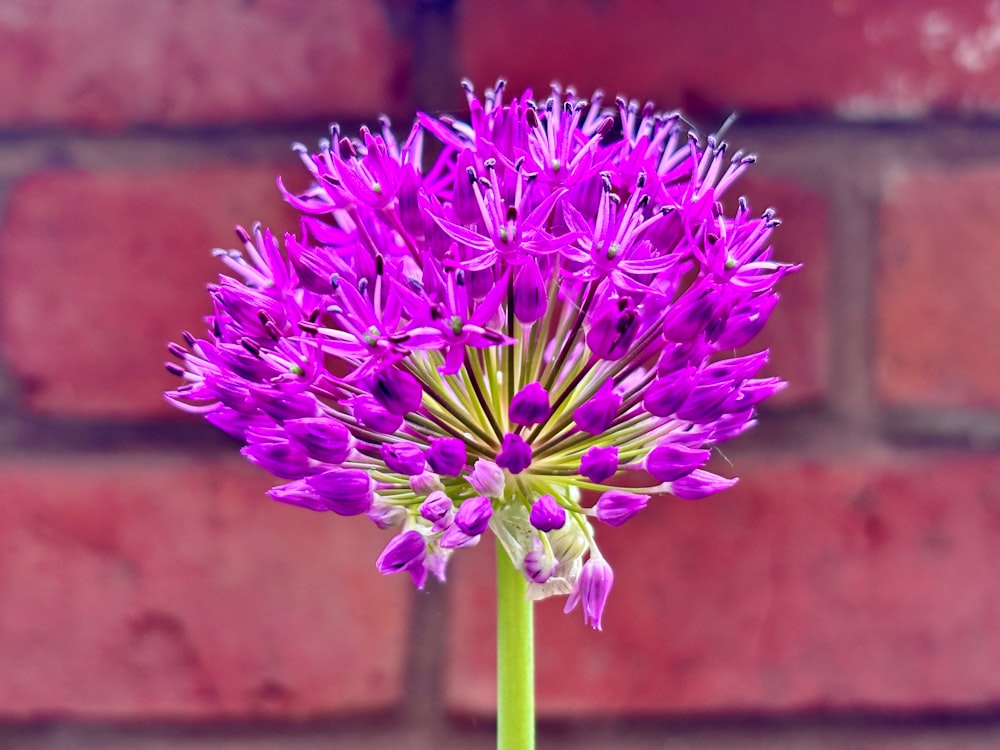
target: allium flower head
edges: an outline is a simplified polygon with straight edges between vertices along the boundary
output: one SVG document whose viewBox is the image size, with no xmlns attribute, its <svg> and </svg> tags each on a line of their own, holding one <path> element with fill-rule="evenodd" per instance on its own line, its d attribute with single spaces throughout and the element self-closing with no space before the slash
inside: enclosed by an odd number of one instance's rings
<svg viewBox="0 0 1000 750">
<path fill-rule="evenodd" d="M 182 364 L 167 365 L 185 381 L 167 397 L 243 442 L 245 457 L 286 481 L 269 492 L 281 502 L 348 515 L 365 514 L 381 528 L 400 528 L 377 562 L 383 573 L 407 571 L 421 587 L 430 572 L 443 580 L 453 550 L 473 545 L 489 527 L 528 580 L 531 598 L 570 594 L 569 606 L 582 602 L 586 621 L 598 628 L 614 575 L 596 543 L 594 521 L 617 527 L 639 513 L 655 493 L 697 499 L 733 484 L 703 468 L 712 447 L 753 425 L 755 405 L 784 385 L 776 378 L 757 378 L 767 353 L 735 356 L 763 326 L 776 302 L 774 284 L 792 268 L 772 261 L 769 237 L 777 222 L 770 210 L 755 216 L 741 197 L 728 214 L 720 198 L 754 159 L 686 131 L 681 117 L 620 100 L 609 109 L 597 94 L 588 101 L 557 87 L 540 103 L 528 93 L 505 103 L 502 82 L 479 99 L 468 85 L 469 121 L 420 114 L 404 141 L 397 141 L 385 120 L 377 133 L 363 128 L 359 138 L 343 137 L 336 125 L 316 153 L 296 147 L 314 182 L 305 193 L 284 196 L 302 214 L 301 233 L 278 242 L 267 229 L 236 230 L 244 250 L 216 251 L 231 273 L 210 289 L 215 309 L 202 340 L 185 333 L 186 346 L 170 345 Z M 652 486 L 625 489 L 624 473 L 648 471 Z"/>
</svg>

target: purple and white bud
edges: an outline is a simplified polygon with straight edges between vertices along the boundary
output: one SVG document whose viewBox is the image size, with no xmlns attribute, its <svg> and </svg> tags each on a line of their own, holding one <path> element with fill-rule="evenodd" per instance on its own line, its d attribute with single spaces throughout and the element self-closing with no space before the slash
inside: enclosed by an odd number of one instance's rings
<svg viewBox="0 0 1000 750">
<path fill-rule="evenodd" d="M 609 490 L 601 495 L 595 507 L 597 519 L 612 526 L 620 526 L 641 510 L 645 508 L 650 498 L 649 495 L 633 493 L 622 490 Z"/>
<path fill-rule="evenodd" d="M 445 437 L 432 440 L 426 454 L 427 463 L 433 471 L 446 476 L 458 476 L 465 467 L 467 459 L 467 450 L 465 442 L 457 438 L 451 437 Z"/>
<path fill-rule="evenodd" d="M 586 451 L 580 458 L 580 474 L 595 483 L 600 483 L 613 476 L 618 470 L 618 448 L 614 446 L 594 446 Z"/>
<path fill-rule="evenodd" d="M 573 419 L 579 429 L 594 435 L 599 435 L 605 432 L 612 424 L 622 404 L 622 397 L 614 392 L 612 380 L 607 380 L 592 397 L 573 412 Z"/>
<path fill-rule="evenodd" d="M 404 521 L 408 515 L 406 508 L 381 501 L 377 496 L 370 509 L 366 513 L 367 517 L 380 529 L 387 529 L 398 525 Z"/>
<path fill-rule="evenodd" d="M 467 534 L 475 536 L 483 533 L 487 528 L 493 511 L 491 499 L 482 495 L 465 500 L 459 507 L 454 518 L 455 525 Z"/>
<path fill-rule="evenodd" d="M 568 613 L 581 603 L 585 622 L 595 629 L 602 630 L 601 620 L 608 596 L 612 587 L 614 578 L 612 569 L 602 557 L 596 557 L 592 555 L 587 561 L 575 583 L 564 608 L 564 613 Z"/>
<path fill-rule="evenodd" d="M 386 368 L 375 375 L 372 382 L 372 393 L 377 401 L 391 413 L 400 416 L 404 416 L 420 407 L 423 394 L 423 388 L 420 382 L 409 372 L 393 368 Z"/>
<path fill-rule="evenodd" d="M 390 540 L 376 561 L 376 567 L 382 574 L 390 574 L 405 571 L 410 573 L 418 587 L 422 589 L 426 578 L 426 570 L 424 563 L 427 553 L 426 544 L 423 536 L 416 529 L 401 533 Z"/>
<path fill-rule="evenodd" d="M 514 274 L 513 285 L 513 311 L 516 318 L 523 324 L 530 324 L 544 317 L 547 305 L 547 285 L 537 264 L 534 260 L 529 260 L 520 266 Z"/>
<path fill-rule="evenodd" d="M 424 470 L 425 464 L 424 451 L 414 443 L 404 441 L 395 443 L 382 443 L 379 448 L 379 454 L 390 471 L 408 476 L 420 475 Z"/>
<path fill-rule="evenodd" d="M 386 435 L 390 435 L 396 432 L 402 424 L 403 420 L 402 416 L 390 412 L 370 395 L 361 395 L 354 398 L 351 402 L 353 415 L 363 427 Z"/>
<path fill-rule="evenodd" d="M 538 381 L 526 384 L 512 399 L 509 408 L 509 416 L 512 422 L 521 425 L 527 426 L 544 423 L 551 414 L 551 409 L 548 391 L 543 388 Z"/>
<path fill-rule="evenodd" d="M 547 532 L 562 528 L 565 524 L 567 516 L 566 511 L 551 495 L 546 494 L 539 497 L 532 505 L 529 517 L 529 521 L 532 526 L 540 531 Z"/>
<path fill-rule="evenodd" d="M 534 583 L 541 584 L 549 580 L 557 569 L 558 562 L 537 539 L 534 548 L 526 554 L 523 563 L 523 568 L 525 576 Z"/>
<path fill-rule="evenodd" d="M 432 524 L 435 532 L 441 532 L 450 525 L 454 517 L 454 509 L 452 500 L 443 492 L 438 491 L 430 494 L 420 506 L 420 515 Z"/>
<path fill-rule="evenodd" d="M 435 491 L 440 491 L 444 490 L 444 485 L 442 484 L 438 475 L 432 472 L 426 471 L 409 477 L 409 483 L 412 491 L 417 495 L 425 497 Z"/>
<path fill-rule="evenodd" d="M 664 443 L 652 449 L 645 459 L 645 468 L 650 475 L 662 482 L 673 482 L 687 475 L 707 462 L 710 457 L 710 450 L 697 449 L 674 443 Z"/>
<path fill-rule="evenodd" d="M 466 478 L 475 491 L 487 497 L 496 499 L 503 498 L 505 483 L 503 470 L 493 462 L 485 459 L 478 459 L 475 463 L 472 470 Z"/>
<path fill-rule="evenodd" d="M 324 463 L 341 464 L 347 459 L 354 447 L 354 442 L 349 430 L 344 424 L 331 417 L 317 417 L 285 421 L 284 425 L 289 437 L 306 451 L 311 458 Z"/>
<path fill-rule="evenodd" d="M 531 465 L 532 457 L 532 450 L 529 444 L 519 435 L 511 433 L 506 433 L 503 438 L 500 451 L 496 457 L 496 464 L 513 474 L 519 474 Z"/>
<path fill-rule="evenodd" d="M 671 491 L 676 497 L 686 500 L 698 500 L 733 486 L 738 482 L 736 478 L 729 479 L 701 469 L 697 469 L 689 474 L 673 482 L 671 486 Z"/>
<path fill-rule="evenodd" d="M 472 547 L 478 544 L 481 538 L 481 535 L 470 535 L 454 524 L 447 527 L 438 542 L 439 546 L 443 549 L 455 549 Z"/>
</svg>

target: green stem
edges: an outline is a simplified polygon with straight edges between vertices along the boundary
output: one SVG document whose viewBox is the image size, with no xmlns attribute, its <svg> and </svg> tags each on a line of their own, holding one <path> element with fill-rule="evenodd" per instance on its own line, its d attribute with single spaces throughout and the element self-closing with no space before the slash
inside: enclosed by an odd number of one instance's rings
<svg viewBox="0 0 1000 750">
<path fill-rule="evenodd" d="M 503 546 L 497 541 L 497 553 L 497 725 L 497 750 L 535 750 L 533 625 L 533 603 L 526 598 L 527 582 L 522 574 L 515 568 Z"/>
</svg>

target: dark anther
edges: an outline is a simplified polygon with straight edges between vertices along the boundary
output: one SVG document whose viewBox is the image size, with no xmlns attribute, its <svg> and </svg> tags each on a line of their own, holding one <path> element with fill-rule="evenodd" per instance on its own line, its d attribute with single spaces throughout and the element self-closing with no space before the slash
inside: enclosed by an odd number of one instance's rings
<svg viewBox="0 0 1000 750">
<path fill-rule="evenodd" d="M 613 129 L 615 122 L 614 117 L 608 116 L 602 120 L 597 130 L 597 134 L 602 137 L 607 135 Z"/>
<path fill-rule="evenodd" d="M 408 277 L 407 280 L 408 283 L 413 290 L 417 292 L 422 292 L 424 288 L 423 284 L 419 279 L 412 277 Z"/>
<path fill-rule="evenodd" d="M 362 278 L 358 281 L 357 286 L 358 291 L 363 297 L 366 293 L 369 285 L 368 278 Z"/>
<path fill-rule="evenodd" d="M 176 376 L 181 377 L 185 376 L 186 370 L 182 367 L 173 363 L 167 362 L 169 363 L 165 363 L 165 367 L 168 372 Z"/>
<path fill-rule="evenodd" d="M 196 343 L 196 338 L 189 332 L 185 331 L 181 334 L 188 347 L 194 347 Z"/>
<path fill-rule="evenodd" d="M 169 352 L 174 356 L 183 359 L 187 356 L 187 351 L 182 347 L 180 345 L 173 342 L 170 342 L 167 347 Z"/>
<path fill-rule="evenodd" d="M 536 112 L 534 108 L 528 108 L 525 114 L 527 123 L 530 127 L 535 128 L 539 127 L 540 123 Z"/>
<path fill-rule="evenodd" d="M 509 206 L 506 213 L 506 218 L 508 222 L 512 222 L 517 220 L 518 210 L 516 206 Z"/>
<path fill-rule="evenodd" d="M 645 186 L 647 178 L 645 171 L 640 172 L 637 178 L 636 185 L 638 189 L 642 189 Z"/>
<path fill-rule="evenodd" d="M 404 343 L 410 339 L 410 334 L 403 333 L 388 337 L 388 341 L 392 344 L 400 344 Z"/>
<path fill-rule="evenodd" d="M 650 199 L 648 194 L 644 194 L 637 203 L 637 208 L 644 208 L 648 204 Z"/>
<path fill-rule="evenodd" d="M 455 271 L 455 282 L 457 286 L 464 286 L 465 282 L 465 274 L 463 269 L 460 268 Z"/>
<path fill-rule="evenodd" d="M 222 329 L 218 319 L 217 318 L 212 320 L 212 327 L 214 338 L 218 339 L 222 337 Z"/>
<path fill-rule="evenodd" d="M 240 241 L 245 244 L 248 244 L 252 241 L 248 233 L 240 226 L 236 226 L 235 231 L 237 236 Z"/>
<path fill-rule="evenodd" d="M 335 272 L 330 275 L 329 283 L 332 289 L 335 292 L 339 290 L 339 273 Z"/>
<path fill-rule="evenodd" d="M 338 144 L 340 158 L 345 159 L 349 159 L 355 157 L 357 153 L 350 139 L 346 138 L 341 138 Z"/>
<path fill-rule="evenodd" d="M 617 305 L 620 311 L 624 312 L 627 308 L 629 303 L 626 298 L 619 298 L 617 301 Z"/>
<path fill-rule="evenodd" d="M 749 209 L 749 205 L 746 196 L 740 196 L 738 200 L 738 211 L 741 213 L 746 213 Z"/>
<path fill-rule="evenodd" d="M 475 184 L 477 180 L 477 176 L 475 171 L 473 167 L 467 167 L 467 176 L 471 184 Z"/>
<path fill-rule="evenodd" d="M 256 357 L 260 357 L 261 348 L 257 343 L 246 337 L 242 337 L 239 342 L 242 347 L 252 355 Z"/>
<path fill-rule="evenodd" d="M 384 272 L 384 259 L 381 254 L 377 254 L 375 258 L 375 271 L 376 275 L 382 275 Z"/>
<path fill-rule="evenodd" d="M 320 315 L 320 311 L 319 308 L 314 308 L 310 314 L 307 319 L 309 323 L 315 323 L 318 319 Z"/>
<path fill-rule="evenodd" d="M 318 333 L 319 327 L 316 323 L 310 320 L 311 321 L 299 321 L 299 329 L 306 333 L 313 334 Z"/>
<path fill-rule="evenodd" d="M 489 158 L 483 161 L 484 167 L 488 170 L 493 170 L 496 165 L 496 158 Z"/>
<path fill-rule="evenodd" d="M 610 192 L 612 189 L 612 184 L 609 172 L 602 172 L 601 174 L 602 186 L 605 192 Z"/>
<path fill-rule="evenodd" d="M 484 338 L 494 342 L 500 342 L 504 339 L 503 335 L 498 332 L 494 331 L 490 329 L 485 329 L 482 334 Z"/>
<path fill-rule="evenodd" d="M 635 311 L 630 310 L 623 313 L 622 317 L 616 322 L 616 331 L 620 334 L 624 334 L 627 332 L 635 318 Z"/>
<path fill-rule="evenodd" d="M 321 180 L 327 184 L 334 187 L 341 187 L 341 181 L 331 175 L 327 174 L 320 175 Z"/>
<path fill-rule="evenodd" d="M 430 308 L 430 315 L 432 320 L 439 320 L 444 316 L 438 305 L 436 305 Z"/>
<path fill-rule="evenodd" d="M 516 160 L 514 165 L 515 171 L 520 171 L 525 161 L 526 157 L 522 156 Z"/>
<path fill-rule="evenodd" d="M 280 341 L 281 337 L 281 332 L 277 325 L 272 321 L 269 320 L 264 326 L 267 333 L 275 342 Z"/>
</svg>

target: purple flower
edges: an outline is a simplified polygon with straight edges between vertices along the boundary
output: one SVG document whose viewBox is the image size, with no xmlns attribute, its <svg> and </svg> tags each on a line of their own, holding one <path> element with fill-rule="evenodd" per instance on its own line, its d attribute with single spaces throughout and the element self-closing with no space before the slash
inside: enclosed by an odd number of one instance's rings
<svg viewBox="0 0 1000 750">
<path fill-rule="evenodd" d="M 429 572 L 442 579 L 453 550 L 474 545 L 489 528 L 525 576 L 535 599 L 571 591 L 570 607 L 582 601 L 585 619 L 598 628 L 613 575 L 596 543 L 592 519 L 614 526 L 633 516 L 656 491 L 696 500 L 733 484 L 703 469 L 712 448 L 755 425 L 757 405 L 784 386 L 778 378 L 758 376 L 767 352 L 735 356 L 761 329 L 777 304 L 776 283 L 795 268 L 773 260 L 774 212 L 753 215 L 746 201 L 725 195 L 754 159 L 685 129 L 683 117 L 620 99 L 609 108 L 598 94 L 589 101 L 557 87 L 542 101 L 528 93 L 510 98 L 500 83 L 480 99 L 468 85 L 469 121 L 420 113 L 406 136 L 398 139 L 387 121 L 352 138 L 335 125 L 316 151 L 294 146 L 312 182 L 301 194 L 278 187 L 301 218 L 300 234 L 277 237 L 263 227 L 235 231 L 240 250 L 215 251 L 226 272 L 210 290 L 211 313 L 204 338 L 187 334 L 169 349 L 180 384 L 166 398 L 240 441 L 245 458 L 286 481 L 268 492 L 277 501 L 345 515 L 366 515 L 378 526 L 405 525 L 377 561 L 383 573 L 406 571 L 422 586 Z M 645 468 L 657 485 L 637 488 L 623 474 Z M 579 489 L 600 491 L 596 507 L 585 507 Z"/>
<path fill-rule="evenodd" d="M 575 583 L 564 608 L 564 612 L 568 612 L 575 608 L 578 603 L 582 604 L 583 613 L 585 622 L 598 630 L 602 629 L 602 618 L 607 599 L 613 584 L 614 576 L 611 568 L 603 558 L 596 558 L 592 556 L 584 565 L 580 574 Z"/>
</svg>

